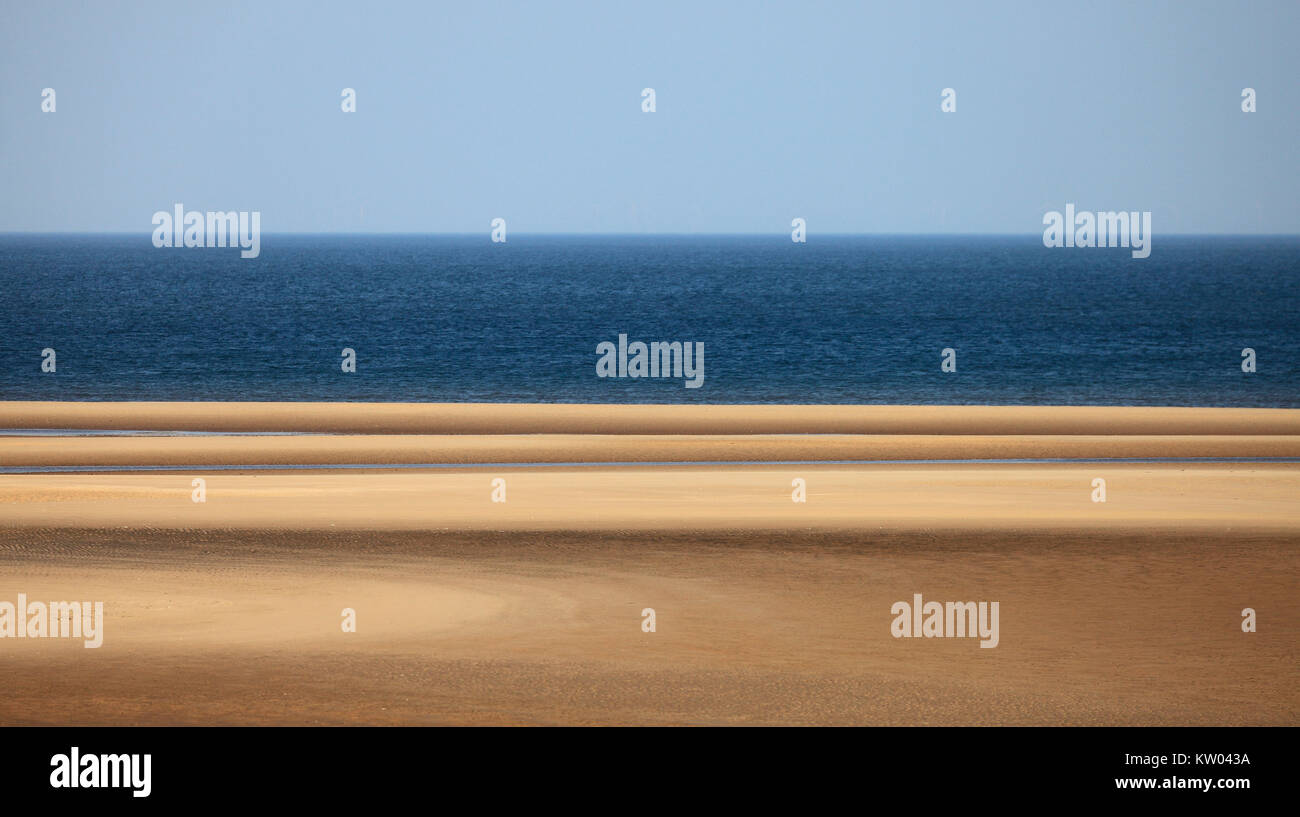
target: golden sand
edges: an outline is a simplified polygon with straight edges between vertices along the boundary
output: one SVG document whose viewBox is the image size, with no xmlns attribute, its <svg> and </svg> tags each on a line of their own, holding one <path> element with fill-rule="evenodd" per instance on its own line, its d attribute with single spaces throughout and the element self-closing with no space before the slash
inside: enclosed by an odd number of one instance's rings
<svg viewBox="0 0 1300 817">
<path fill-rule="evenodd" d="M 105 645 L 95 650 L 69 639 L 0 640 L 6 684 L 0 723 L 147 723 L 1300 724 L 1300 599 L 1300 465 L 1283 463 L 829 464 L 827 460 L 1130 457 L 1296 457 L 1300 412 L 1279 410 L 914 407 L 399 406 L 368 404 L 0 404 L 0 427 L 329 431 L 313 437 L 0 438 L 0 465 L 199 465 L 727 461 L 735 465 L 239 471 L 0 475 L 0 596 L 105 601 Z M 894 639 L 889 606 L 916 593 L 940 600 L 999 601 L 1001 642 L 990 650 L 969 639 Z M 1244 607 L 1258 611 L 1258 633 L 1240 631 Z M 358 632 L 341 632 L 342 608 L 357 611 Z M 656 610 L 656 632 L 640 629 L 645 607 Z M 194 478 L 205 480 L 206 502 L 192 502 Z M 807 502 L 791 501 L 796 479 L 806 484 Z M 799 459 L 815 465 L 755 465 L 756 461 Z M 506 502 L 491 501 L 497 478 L 505 480 Z M 1092 501 L 1098 477 L 1106 481 L 1106 503 Z"/>
</svg>

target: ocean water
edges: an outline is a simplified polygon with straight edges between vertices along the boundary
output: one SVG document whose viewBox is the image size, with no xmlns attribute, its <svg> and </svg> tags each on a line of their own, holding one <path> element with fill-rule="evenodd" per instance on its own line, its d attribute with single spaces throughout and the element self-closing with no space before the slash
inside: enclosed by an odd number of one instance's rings
<svg viewBox="0 0 1300 817">
<path fill-rule="evenodd" d="M 1300 407 L 1300 237 L 1155 237 L 1150 258 L 1134 260 L 1127 249 L 1047 249 L 1038 237 L 812 237 L 796 245 L 787 236 L 511 236 L 497 245 L 485 236 L 262 236 L 260 258 L 240 259 L 238 249 L 156 249 L 145 236 L 0 235 L 0 400 L 232 400 L 1178 405 Z M 704 343 L 704 385 L 688 390 L 682 378 L 599 378 L 596 345 L 622 334 L 636 340 Z M 957 372 L 941 372 L 941 349 L 956 349 Z M 341 372 L 342 348 L 356 349 L 357 372 Z M 57 372 L 41 372 L 42 349 L 56 350 Z M 1255 349 L 1257 372 L 1241 372 L 1241 351 Z"/>
</svg>

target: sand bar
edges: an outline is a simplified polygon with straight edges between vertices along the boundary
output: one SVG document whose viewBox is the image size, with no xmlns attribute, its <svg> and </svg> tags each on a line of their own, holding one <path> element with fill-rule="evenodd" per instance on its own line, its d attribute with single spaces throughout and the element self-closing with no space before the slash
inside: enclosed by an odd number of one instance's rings
<svg viewBox="0 0 1300 817">
<path fill-rule="evenodd" d="M 829 434 L 1032 435 L 1300 435 L 1300 410 L 1280 409 L 1148 407 L 917 406 L 666 405 L 334 403 L 92 402 L 0 401 L 0 428 L 325 432 L 339 434 Z"/>
</svg>

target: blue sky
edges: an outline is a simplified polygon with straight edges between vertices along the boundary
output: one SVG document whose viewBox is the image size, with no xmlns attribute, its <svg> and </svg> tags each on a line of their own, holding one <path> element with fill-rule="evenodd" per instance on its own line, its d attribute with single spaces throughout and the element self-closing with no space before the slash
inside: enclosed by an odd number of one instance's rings
<svg viewBox="0 0 1300 817">
<path fill-rule="evenodd" d="M 511 232 L 788 232 L 796 215 L 815 233 L 1038 233 L 1047 210 L 1151 210 L 1156 233 L 1295 233 L 1300 230 L 1296 181 L 1300 176 L 1300 3 L 1103 2 L 1068 8 L 1062 3 L 710 3 L 555 2 L 413 3 L 13 3 L 6 9 L 0 44 L 0 231 L 152 231 L 151 214 L 180 202 L 196 210 L 258 210 L 264 232 L 484 232 L 494 217 L 506 217 Z M 1243 87 L 1256 88 L 1258 112 L 1241 113 Z M 356 89 L 357 113 L 340 112 L 340 91 Z M 957 112 L 940 112 L 940 91 L 957 90 Z M 41 113 L 41 90 L 56 89 L 57 112 Z M 644 87 L 656 89 L 657 112 L 640 111 Z"/>
</svg>

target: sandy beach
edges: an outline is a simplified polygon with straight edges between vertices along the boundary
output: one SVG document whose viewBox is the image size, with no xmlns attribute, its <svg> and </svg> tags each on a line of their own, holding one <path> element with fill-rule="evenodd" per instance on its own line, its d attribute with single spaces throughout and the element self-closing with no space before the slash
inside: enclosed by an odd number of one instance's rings
<svg viewBox="0 0 1300 817">
<path fill-rule="evenodd" d="M 90 650 L 74 639 L 0 639 L 7 684 L 0 714 L 2 724 L 1300 724 L 1300 599 L 1300 463 L 1266 459 L 1300 457 L 1300 410 L 1251 409 L 823 406 L 665 406 L 126 403 L 1 403 L 0 436 L 0 470 L 97 466 L 98 472 L 0 473 L 0 598 L 93 599 L 105 602 L 104 646 Z M 991 650 L 968 638 L 894 638 L 890 605 L 919 593 L 936 601 L 998 601 L 1001 610 L 1000 643 Z M 223 432 L 223 436 L 86 436 L 108 431 Z M 1242 633 L 1242 609 L 1257 610 L 1258 632 Z M 356 610 L 356 633 L 340 627 L 342 609 Z M 642 631 L 644 609 L 655 610 L 655 632 Z M 1105 481 L 1106 502 L 1095 502 L 1097 478 Z"/>
</svg>

